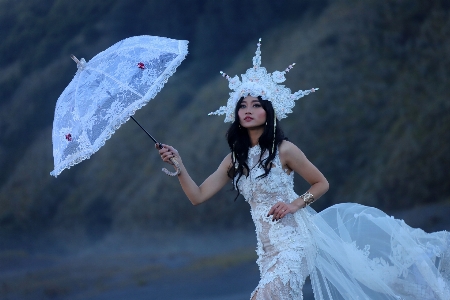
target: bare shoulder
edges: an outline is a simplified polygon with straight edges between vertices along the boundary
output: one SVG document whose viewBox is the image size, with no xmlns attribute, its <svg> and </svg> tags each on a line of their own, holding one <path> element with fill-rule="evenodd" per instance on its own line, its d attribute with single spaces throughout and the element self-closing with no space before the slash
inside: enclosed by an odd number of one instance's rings
<svg viewBox="0 0 450 300">
<path fill-rule="evenodd" d="M 285 140 L 280 145 L 278 149 L 279 149 L 279 153 L 280 159 L 285 168 L 286 167 L 292 168 L 293 164 L 300 164 L 307 160 L 303 152 L 293 143 Z"/>
<path fill-rule="evenodd" d="M 232 163 L 231 152 L 228 154 L 227 154 L 221 163 L 219 167 L 219 169 L 223 169 L 227 171 L 229 170 L 229 169 L 232 165 Z"/>
<path fill-rule="evenodd" d="M 293 143 L 289 141 L 283 140 L 279 147 L 280 156 L 287 157 L 294 155 L 295 156 L 296 155 L 303 154 L 303 152 Z"/>
<path fill-rule="evenodd" d="M 223 160 L 223 162 L 231 163 L 232 161 L 231 157 L 232 153 L 231 152 L 227 154 Z"/>
</svg>

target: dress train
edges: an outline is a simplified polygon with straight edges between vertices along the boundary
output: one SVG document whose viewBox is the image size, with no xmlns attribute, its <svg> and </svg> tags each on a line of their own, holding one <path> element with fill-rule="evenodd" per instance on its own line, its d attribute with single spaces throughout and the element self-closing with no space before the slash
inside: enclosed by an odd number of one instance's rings
<svg viewBox="0 0 450 300">
<path fill-rule="evenodd" d="M 298 211 L 295 216 L 298 221 L 307 223 L 316 247 L 316 251 L 307 255 L 307 263 L 316 300 L 329 299 L 387 299 L 426 300 L 431 299 L 450 300 L 450 239 L 447 231 L 427 233 L 420 229 L 411 228 L 402 220 L 394 219 L 378 209 L 348 202 L 332 206 L 319 213 L 310 208 Z"/>
</svg>

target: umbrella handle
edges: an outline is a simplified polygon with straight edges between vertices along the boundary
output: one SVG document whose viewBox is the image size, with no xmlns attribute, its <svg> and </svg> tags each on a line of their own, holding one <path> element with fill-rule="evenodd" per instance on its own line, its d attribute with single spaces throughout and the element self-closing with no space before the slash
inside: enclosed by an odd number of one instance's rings
<svg viewBox="0 0 450 300">
<path fill-rule="evenodd" d="M 172 172 L 171 172 L 165 168 L 162 169 L 162 171 L 166 174 L 170 176 L 175 176 L 179 175 L 181 171 L 179 165 L 178 161 L 176 159 L 172 158 L 170 158 L 171 163 L 172 162 L 176 169 L 176 171 Z"/>
<path fill-rule="evenodd" d="M 170 158 L 170 160 L 175 167 L 177 171 L 171 172 L 165 168 L 162 169 L 163 172 L 170 176 L 176 176 L 180 174 L 181 172 L 178 161 L 176 159 L 172 158 Z M 148 133 L 133 116 L 130 116 L 130 118 L 134 120 L 137 125 L 156 143 L 161 150 L 163 147 L 161 143 L 157 142 L 155 138 Z M 75 60 L 77 58 L 71 58 Z"/>
<path fill-rule="evenodd" d="M 173 157 L 169 159 L 175 167 L 177 171 L 171 172 L 165 168 L 162 168 L 162 171 L 168 175 L 171 176 L 176 176 L 180 174 L 181 172 L 178 161 L 174 158 Z M 147 133 L 158 145 L 158 146 L 161 150 L 163 148 L 162 144 L 156 141 L 151 135 Z M 133 117 L 130 118 L 132 118 L 137 122 Z M 139 122 L 138 125 L 140 126 Z M 144 130 L 145 132 L 145 129 Z"/>
</svg>

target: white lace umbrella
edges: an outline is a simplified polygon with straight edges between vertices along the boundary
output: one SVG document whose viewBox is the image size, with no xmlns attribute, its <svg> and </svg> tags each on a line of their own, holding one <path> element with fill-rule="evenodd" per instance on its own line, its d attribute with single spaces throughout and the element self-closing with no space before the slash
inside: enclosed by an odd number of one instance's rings
<svg viewBox="0 0 450 300">
<path fill-rule="evenodd" d="M 53 145 L 54 169 L 50 174 L 56 177 L 64 170 L 88 158 L 102 147 L 115 131 L 132 116 L 138 110 L 154 98 L 187 55 L 187 49 L 188 41 L 150 36 L 136 36 L 121 41 L 95 56 L 88 63 L 83 59 L 79 60 L 72 56 L 77 64 L 78 70 L 73 79 L 60 96 L 56 104 L 52 135 Z M 147 133 L 155 142 L 157 141 Z"/>
</svg>

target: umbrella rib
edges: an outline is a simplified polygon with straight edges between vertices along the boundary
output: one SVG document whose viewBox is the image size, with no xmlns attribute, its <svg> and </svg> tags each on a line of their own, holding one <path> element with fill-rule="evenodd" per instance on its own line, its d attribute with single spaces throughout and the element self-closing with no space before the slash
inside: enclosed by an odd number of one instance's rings
<svg viewBox="0 0 450 300">
<path fill-rule="evenodd" d="M 132 88 L 128 85 L 123 83 L 107 73 L 104 72 L 95 68 L 89 67 L 85 68 L 88 69 L 98 72 L 109 78 L 118 84 L 124 87 L 135 94 L 141 97 L 141 98 L 144 96 Z"/>
</svg>

